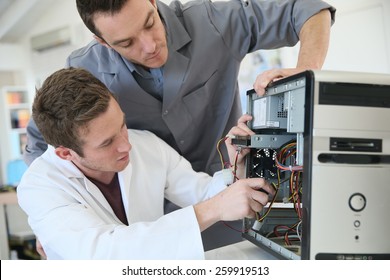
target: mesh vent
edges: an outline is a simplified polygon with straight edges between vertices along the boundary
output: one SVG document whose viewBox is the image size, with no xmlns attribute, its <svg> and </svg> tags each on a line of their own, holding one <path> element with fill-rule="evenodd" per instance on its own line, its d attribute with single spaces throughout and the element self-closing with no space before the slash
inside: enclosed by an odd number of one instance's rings
<svg viewBox="0 0 390 280">
<path fill-rule="evenodd" d="M 284 99 L 283 97 L 279 97 L 278 102 L 278 108 L 277 117 L 280 118 L 287 118 L 288 116 L 288 111 L 286 110 L 284 110 Z"/>
</svg>

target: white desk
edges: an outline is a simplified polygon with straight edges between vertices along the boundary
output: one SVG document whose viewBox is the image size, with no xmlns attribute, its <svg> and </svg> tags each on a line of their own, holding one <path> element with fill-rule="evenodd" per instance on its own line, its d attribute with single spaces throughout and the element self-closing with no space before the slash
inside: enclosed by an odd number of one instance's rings
<svg viewBox="0 0 390 280">
<path fill-rule="evenodd" d="M 206 260 L 277 260 L 278 258 L 263 249 L 258 247 L 249 241 L 245 240 L 237 243 L 215 249 L 205 252 L 205 256 Z"/>
</svg>

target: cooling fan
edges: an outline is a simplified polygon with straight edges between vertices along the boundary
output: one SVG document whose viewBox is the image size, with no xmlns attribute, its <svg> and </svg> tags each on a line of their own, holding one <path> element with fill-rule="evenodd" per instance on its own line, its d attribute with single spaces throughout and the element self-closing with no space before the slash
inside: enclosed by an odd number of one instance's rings
<svg viewBox="0 0 390 280">
<path fill-rule="evenodd" d="M 267 179 L 271 179 L 276 178 L 277 174 L 277 169 L 275 161 L 277 155 L 277 151 L 272 149 L 255 149 L 251 150 L 252 155 L 250 157 L 250 161 L 248 171 L 249 172 L 248 177 L 254 178 L 258 177 Z"/>
</svg>

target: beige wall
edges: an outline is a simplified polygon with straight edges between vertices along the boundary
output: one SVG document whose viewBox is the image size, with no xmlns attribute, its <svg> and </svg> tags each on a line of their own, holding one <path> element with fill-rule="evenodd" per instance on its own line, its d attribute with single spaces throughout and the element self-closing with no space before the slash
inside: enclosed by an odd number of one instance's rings
<svg viewBox="0 0 390 280">
<path fill-rule="evenodd" d="M 390 1 L 386 0 L 358 0 L 354 1 L 346 0 L 329 0 L 328 2 L 332 4 L 338 9 L 336 17 L 336 24 L 332 27 L 331 42 L 327 58 L 324 69 L 343 70 L 364 72 L 385 73 L 390 73 Z"/>
</svg>

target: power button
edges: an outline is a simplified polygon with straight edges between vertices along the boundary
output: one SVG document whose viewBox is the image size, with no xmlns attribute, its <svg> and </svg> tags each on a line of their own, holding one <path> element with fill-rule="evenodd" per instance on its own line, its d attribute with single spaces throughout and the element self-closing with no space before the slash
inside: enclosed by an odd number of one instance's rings
<svg viewBox="0 0 390 280">
<path fill-rule="evenodd" d="M 356 193 L 352 195 L 351 196 L 349 200 L 349 205 L 352 210 L 356 212 L 360 212 L 361 211 L 365 208 L 366 204 L 366 199 L 364 195 L 360 193 Z"/>
</svg>

